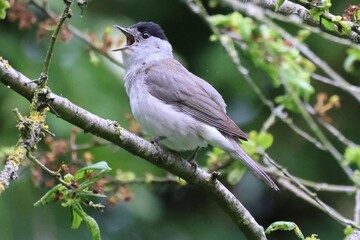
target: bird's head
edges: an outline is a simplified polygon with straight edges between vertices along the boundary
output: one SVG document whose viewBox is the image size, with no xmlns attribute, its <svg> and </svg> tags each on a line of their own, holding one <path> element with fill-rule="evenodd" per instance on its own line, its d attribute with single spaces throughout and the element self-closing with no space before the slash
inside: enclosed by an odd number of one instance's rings
<svg viewBox="0 0 360 240">
<path fill-rule="evenodd" d="M 125 68 L 131 67 L 135 64 L 142 64 L 156 61 L 161 60 L 172 57 L 172 48 L 162 28 L 158 24 L 151 22 L 140 22 L 127 28 L 122 27 L 117 25 L 114 26 L 123 32 L 122 33 L 126 36 L 126 45 L 112 51 L 120 51 L 123 53 L 123 57 Z"/>
</svg>

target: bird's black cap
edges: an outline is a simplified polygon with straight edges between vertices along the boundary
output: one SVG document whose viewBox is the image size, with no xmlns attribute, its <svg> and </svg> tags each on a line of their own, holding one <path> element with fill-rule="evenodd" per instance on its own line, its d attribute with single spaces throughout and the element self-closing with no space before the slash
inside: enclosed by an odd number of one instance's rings
<svg viewBox="0 0 360 240">
<path fill-rule="evenodd" d="M 129 27 L 132 28 L 136 28 L 139 32 L 144 33 L 146 33 L 145 32 L 154 37 L 160 38 L 160 39 L 168 41 L 168 40 L 163 30 L 158 24 L 151 22 L 139 22 Z"/>
</svg>

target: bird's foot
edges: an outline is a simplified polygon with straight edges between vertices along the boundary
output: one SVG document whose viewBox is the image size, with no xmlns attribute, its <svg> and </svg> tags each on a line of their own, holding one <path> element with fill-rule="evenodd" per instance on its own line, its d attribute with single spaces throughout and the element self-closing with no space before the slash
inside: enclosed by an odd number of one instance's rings
<svg viewBox="0 0 360 240">
<path fill-rule="evenodd" d="M 158 136 L 153 138 L 150 140 L 150 144 L 151 143 L 154 145 L 158 145 L 159 142 L 167 138 L 164 136 Z"/>
<path fill-rule="evenodd" d="M 193 174 L 196 173 L 198 165 L 199 164 L 195 163 L 197 162 L 192 159 L 190 159 L 186 160 L 190 163 L 193 169 Z"/>
<path fill-rule="evenodd" d="M 196 160 L 195 162 L 198 153 L 200 149 L 200 147 L 197 147 L 190 157 L 187 160 L 191 165 L 194 170 L 193 172 L 194 174 L 197 170 L 198 164 L 197 166 Z"/>
<path fill-rule="evenodd" d="M 215 171 L 211 173 L 211 178 L 209 178 L 213 181 L 215 181 L 219 179 L 221 175 L 221 173 L 216 171 Z"/>
<path fill-rule="evenodd" d="M 164 158 L 163 160 L 161 153 L 161 149 L 159 145 L 159 143 L 160 141 L 165 139 L 167 137 L 163 136 L 157 136 L 159 137 L 155 137 L 149 141 L 151 142 L 149 143 L 153 144 L 156 149 L 157 153 L 157 154 L 156 158 L 159 159 L 164 162 Z"/>
</svg>

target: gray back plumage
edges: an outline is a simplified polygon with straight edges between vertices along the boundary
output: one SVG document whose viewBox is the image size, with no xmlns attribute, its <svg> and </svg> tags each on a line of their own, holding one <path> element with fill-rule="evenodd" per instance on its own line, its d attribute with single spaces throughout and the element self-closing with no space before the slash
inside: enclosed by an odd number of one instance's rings
<svg viewBox="0 0 360 240">
<path fill-rule="evenodd" d="M 226 113 L 226 105 L 221 95 L 207 82 L 191 73 L 177 61 L 173 59 L 167 59 L 151 64 L 143 69 L 145 76 L 145 82 L 151 95 L 162 101 L 175 107 L 180 111 L 184 112 L 192 116 L 198 120 L 217 128 L 222 133 L 232 137 L 247 141 L 247 135 L 230 119 Z"/>
</svg>

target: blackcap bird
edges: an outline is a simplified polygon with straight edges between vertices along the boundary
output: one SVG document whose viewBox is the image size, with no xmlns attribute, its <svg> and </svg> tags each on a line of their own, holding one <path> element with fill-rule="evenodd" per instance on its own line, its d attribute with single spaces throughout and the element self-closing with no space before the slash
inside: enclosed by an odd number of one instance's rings
<svg viewBox="0 0 360 240">
<path fill-rule="evenodd" d="M 126 37 L 126 45 L 113 51 L 121 51 L 125 68 L 125 87 L 128 94 L 133 115 L 145 131 L 170 149 L 178 151 L 197 150 L 210 144 L 223 150 L 246 165 L 254 174 L 260 178 L 272 188 L 278 190 L 277 186 L 258 164 L 249 157 L 240 146 L 240 141 L 247 141 L 248 137 L 228 116 L 226 110 L 226 105 L 221 95 L 207 82 L 191 73 L 173 57 L 172 47 L 160 26 L 152 22 L 140 22 L 127 28 L 116 26 Z"/>
</svg>

